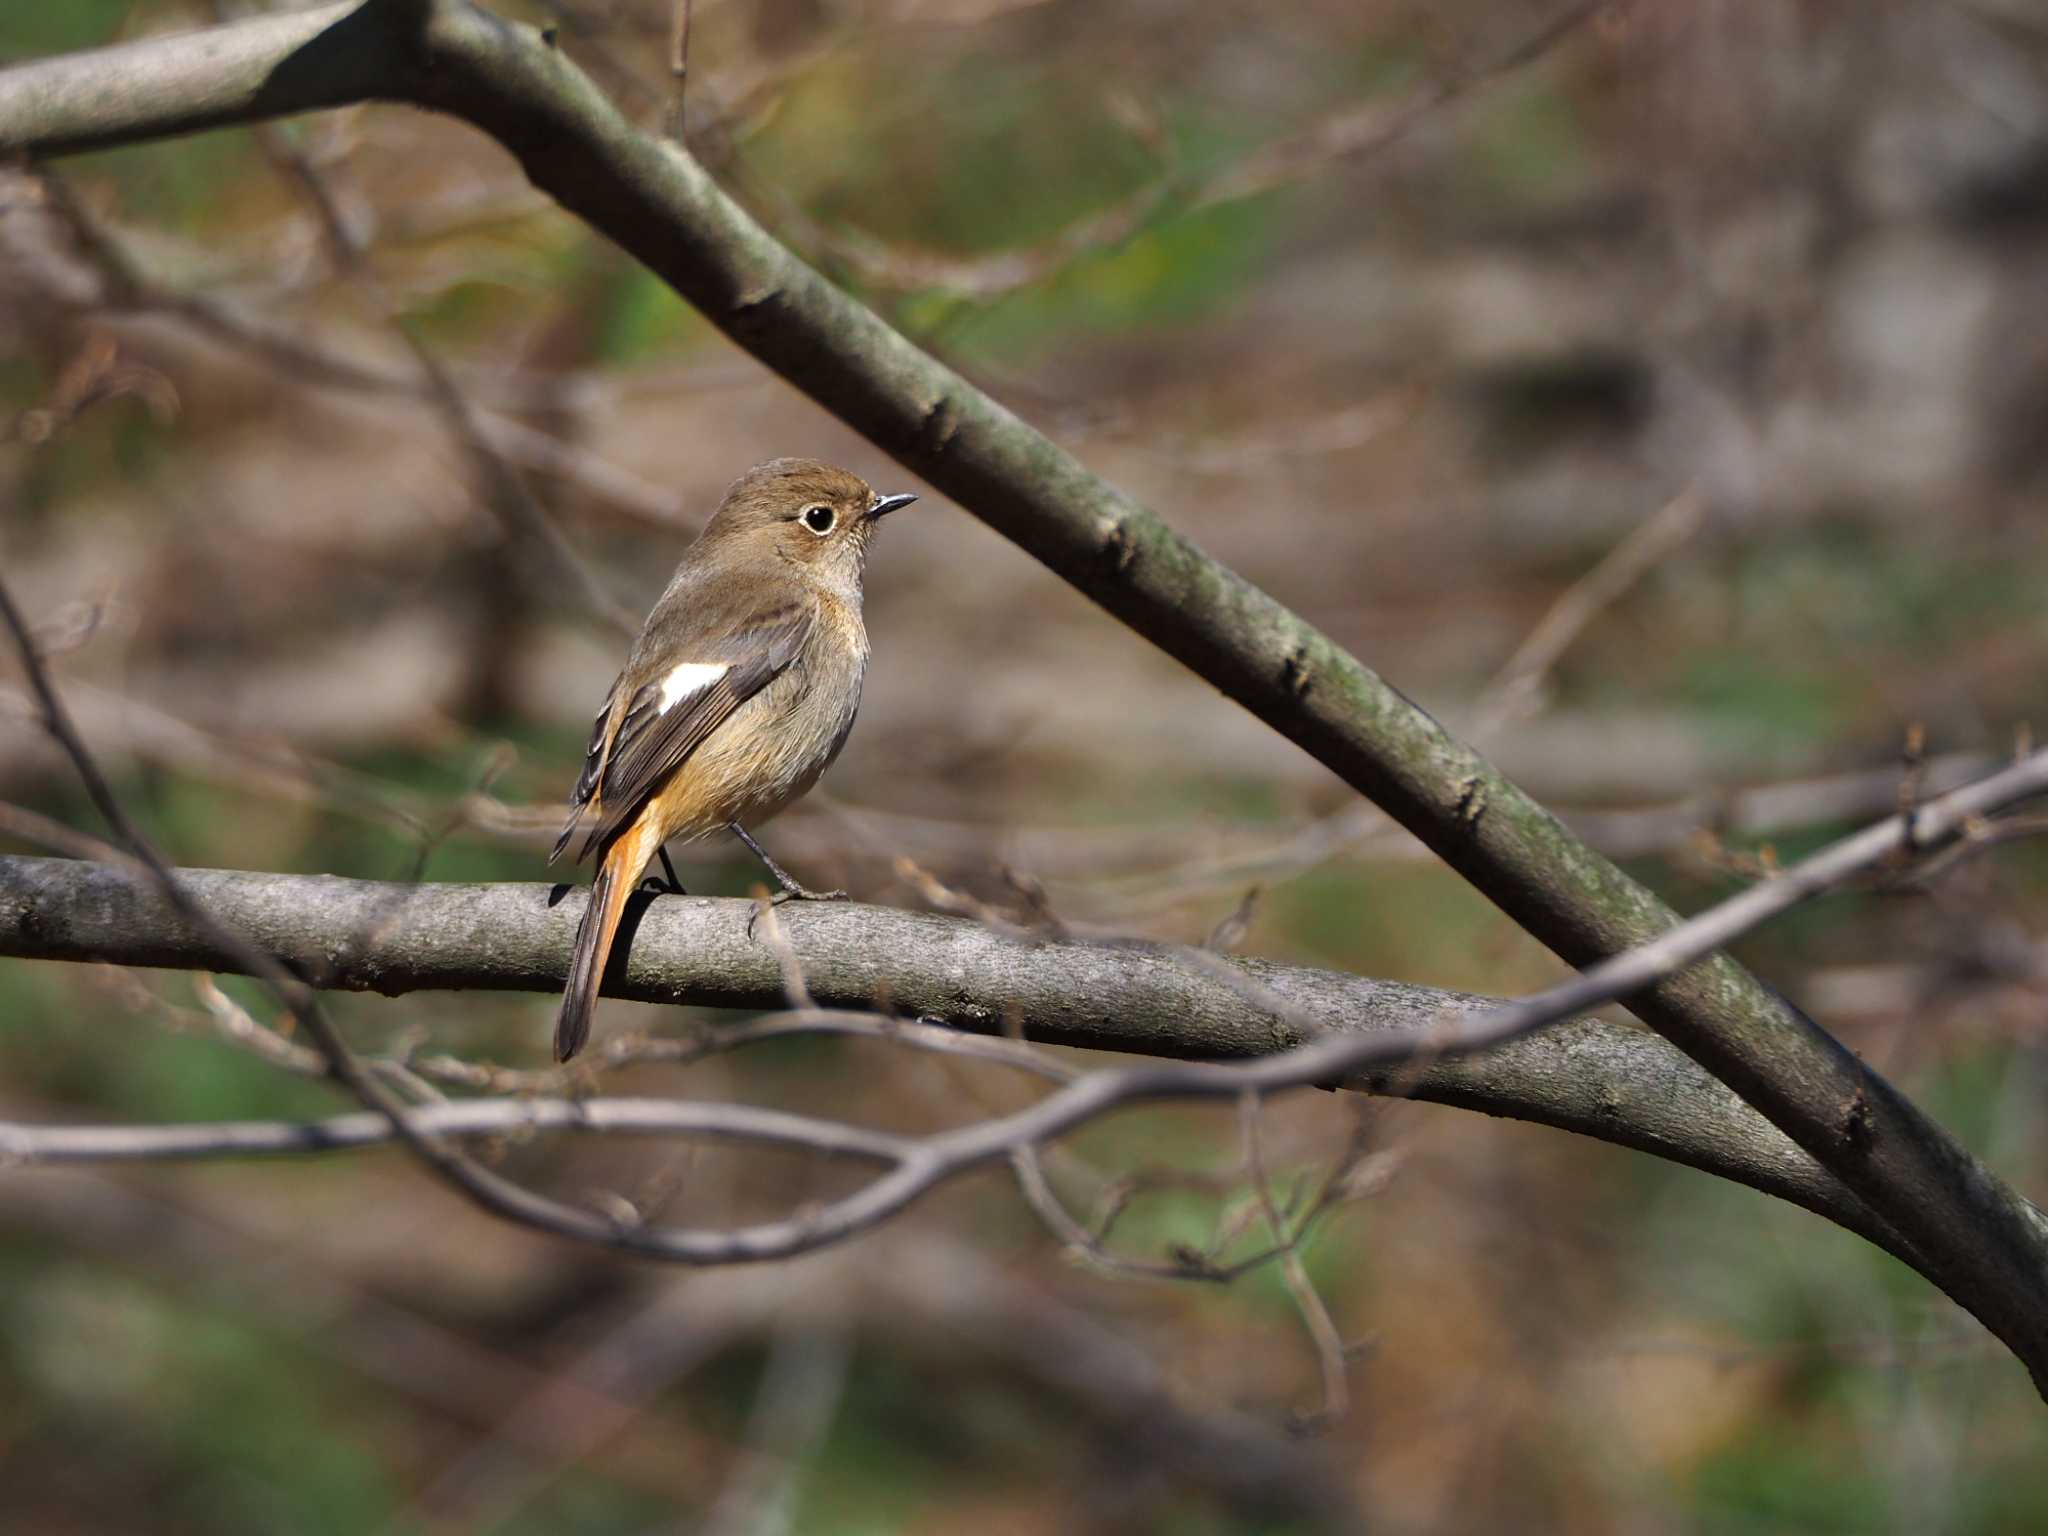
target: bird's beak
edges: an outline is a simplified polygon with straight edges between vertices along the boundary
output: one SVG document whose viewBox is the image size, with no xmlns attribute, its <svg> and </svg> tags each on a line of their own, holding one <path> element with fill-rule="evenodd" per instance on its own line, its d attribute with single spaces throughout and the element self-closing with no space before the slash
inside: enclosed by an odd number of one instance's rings
<svg viewBox="0 0 2048 1536">
<path fill-rule="evenodd" d="M 918 500 L 918 496 L 909 492 L 878 496 L 867 511 L 870 521 L 879 519 L 889 513 L 900 509 Z"/>
</svg>

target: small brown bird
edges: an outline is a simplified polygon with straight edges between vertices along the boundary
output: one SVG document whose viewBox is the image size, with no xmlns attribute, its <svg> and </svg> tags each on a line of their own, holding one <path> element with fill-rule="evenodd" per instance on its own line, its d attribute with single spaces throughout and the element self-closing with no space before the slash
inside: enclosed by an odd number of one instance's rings
<svg viewBox="0 0 2048 1536">
<path fill-rule="evenodd" d="M 597 718 L 565 827 L 549 860 L 555 862 L 586 818 L 590 826 L 576 860 L 600 850 L 591 898 L 578 930 L 555 1036 L 556 1058 L 567 1062 L 583 1045 L 624 904 L 657 854 L 667 868 L 666 843 L 730 828 L 765 864 L 787 898 L 821 899 L 845 894 L 808 891 L 777 865 L 748 832 L 808 792 L 836 757 L 854 724 L 869 650 L 861 609 L 867 547 L 881 517 L 916 500 L 912 494 L 876 495 L 857 475 L 808 459 L 777 459 L 750 469 L 733 484 L 656 604 Z"/>
</svg>

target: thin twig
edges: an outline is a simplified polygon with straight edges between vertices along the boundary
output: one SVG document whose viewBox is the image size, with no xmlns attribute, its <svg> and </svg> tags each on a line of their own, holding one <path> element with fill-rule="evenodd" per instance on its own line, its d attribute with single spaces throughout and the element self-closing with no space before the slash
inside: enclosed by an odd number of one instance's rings
<svg viewBox="0 0 2048 1536">
<path fill-rule="evenodd" d="M 672 0 L 668 66 L 672 84 L 666 121 L 667 135 L 679 143 L 684 142 L 686 124 L 685 105 L 691 20 L 691 0 Z"/>
<path fill-rule="evenodd" d="M 105 861 L 126 861 L 126 856 L 111 844 L 30 809 L 10 803 L 0 802 L 0 835 L 31 843 L 71 858 Z"/>
<path fill-rule="evenodd" d="M 788 242 L 857 274 L 863 284 L 896 293 L 932 289 L 984 303 L 1048 279 L 1086 255 L 1120 246 L 1164 215 L 1192 213 L 1298 185 L 1348 161 L 1361 160 L 1391 148 L 1458 100 L 1537 61 L 1570 38 L 1601 8 L 1595 0 L 1581 0 L 1512 45 L 1478 64 L 1422 82 L 1392 102 L 1348 105 L 1324 115 L 1309 127 L 1217 168 L 1192 175 L 1182 172 L 1172 137 L 1155 118 L 1125 96 L 1114 99 L 1112 109 L 1160 162 L 1154 175 L 1125 197 L 1029 247 L 969 258 L 885 239 L 818 219 L 778 186 L 748 187 L 773 205 L 775 225 Z"/>
<path fill-rule="evenodd" d="M 1590 570 L 1561 593 L 1482 692 L 1471 729 L 1475 739 L 1483 740 L 1536 712 L 1548 676 L 1569 647 L 1589 625 L 1641 579 L 1694 536 L 1704 522 L 1705 500 L 1696 488 L 1687 488 L 1634 530 Z"/>
<path fill-rule="evenodd" d="M 775 902 L 764 892 L 757 898 L 754 917 L 750 921 L 750 933 L 761 941 L 774 956 L 781 974 L 784 992 L 789 1008 L 799 1013 L 815 1010 L 816 1006 L 803 973 L 802 965 L 782 926 Z"/>
<path fill-rule="evenodd" d="M 404 344 L 419 372 L 429 398 L 469 460 L 487 494 L 487 501 L 512 528 L 546 551 L 556 566 L 581 590 L 588 606 L 606 624 L 628 636 L 638 633 L 638 620 L 623 608 L 573 548 L 521 476 L 497 450 L 484 429 L 479 414 L 438 355 L 403 318 L 368 260 L 369 242 L 354 229 L 322 172 L 276 123 L 254 125 L 255 140 L 275 169 L 296 187 L 314 213 L 334 270 L 362 293 L 383 324 Z"/>
<path fill-rule="evenodd" d="M 1179 1254 L 1166 1261 L 1140 1259 L 1117 1253 L 1108 1248 L 1104 1233 L 1092 1232 L 1076 1220 L 1045 1175 L 1038 1146 L 1028 1142 L 1011 1149 L 1010 1165 L 1024 1199 L 1070 1256 L 1104 1274 L 1124 1278 L 1225 1281 L 1234 1275 L 1192 1254 Z M 1270 1252 L 1257 1256 L 1254 1262 L 1264 1262 L 1274 1255 Z"/>
<path fill-rule="evenodd" d="M 895 1167 L 919 1155 L 914 1141 L 829 1120 L 754 1106 L 645 1098 L 546 1099 L 521 1096 L 441 1102 L 411 1107 L 400 1118 L 415 1137 L 490 1140 L 556 1132 L 634 1136 L 699 1137 L 757 1145 L 777 1145 Z M 379 1111 L 350 1113 L 309 1121 L 225 1121 L 156 1126 L 35 1125 L 0 1121 L 0 1160 L 39 1164 L 196 1160 L 314 1154 L 382 1146 L 400 1138 L 392 1116 Z"/>
<path fill-rule="evenodd" d="M 1348 1358 L 1341 1335 L 1306 1270 L 1299 1247 L 1308 1223 L 1290 1230 L 1273 1193 L 1262 1147 L 1262 1101 L 1258 1093 L 1249 1090 L 1239 1098 L 1240 1134 L 1244 1167 L 1265 1221 L 1280 1255 L 1281 1275 L 1317 1351 L 1323 1384 L 1323 1402 L 1314 1423 L 1319 1427 L 1341 1419 L 1349 1412 Z"/>
<path fill-rule="evenodd" d="M 1543 58 L 1598 14 L 1607 0 L 1578 0 L 1508 47 L 1468 67 L 1433 78 L 1393 104 L 1372 104 L 1335 113 L 1300 133 L 1246 157 L 1206 183 L 1192 202 L 1199 209 L 1264 193 L 1317 174 L 1332 163 L 1376 153 L 1402 140 L 1444 107 Z"/>
<path fill-rule="evenodd" d="M 625 1066 L 684 1065 L 766 1041 L 822 1035 L 874 1039 L 922 1051 L 987 1061 L 1021 1070 L 1054 1082 L 1067 1082 L 1079 1073 L 1047 1053 L 1006 1039 L 967 1034 L 930 1022 L 848 1010 L 811 1007 L 707 1029 L 683 1040 L 633 1035 L 610 1036 L 572 1064 L 527 1071 L 442 1055 L 411 1059 L 412 1069 L 430 1080 L 497 1093 L 552 1093 Z"/>
<path fill-rule="evenodd" d="M 792 1528 L 797 1483 L 824 1440 L 843 1396 L 853 1346 L 848 1327 L 806 1323 L 790 1318 L 776 1331 L 750 1417 L 743 1460 L 699 1529 L 706 1536 L 780 1536 Z"/>
</svg>

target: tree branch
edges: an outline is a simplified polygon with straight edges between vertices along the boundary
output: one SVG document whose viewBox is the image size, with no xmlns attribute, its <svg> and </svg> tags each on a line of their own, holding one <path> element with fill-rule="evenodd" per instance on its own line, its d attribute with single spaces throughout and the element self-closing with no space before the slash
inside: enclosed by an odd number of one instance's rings
<svg viewBox="0 0 2048 1536">
<path fill-rule="evenodd" d="M 557 1130 L 634 1135 L 685 1136 L 793 1146 L 811 1152 L 887 1164 L 901 1162 L 913 1145 L 906 1139 L 831 1121 L 745 1105 L 636 1098 L 536 1099 L 521 1097 L 480 1099 L 412 1107 L 406 1117 L 423 1134 L 445 1137 L 494 1138 Z M 71 1126 L 0 1122 L 0 1159 L 39 1163 L 158 1161 L 316 1153 L 388 1144 L 399 1138 L 392 1119 L 373 1110 L 308 1122 L 256 1121 L 149 1126 Z"/>
<path fill-rule="evenodd" d="M 0 151 L 51 155 L 370 99 L 400 100 L 460 115 L 510 149 L 535 183 L 641 259 L 745 349 L 1371 797 L 1537 938 L 1577 966 L 1653 941 L 1677 918 L 1367 667 L 901 336 L 782 247 L 673 144 L 637 132 L 547 39 L 458 0 L 366 0 L 19 67 L 0 75 Z M 1715 956 L 1630 1000 L 1649 1023 L 1761 1111 L 1873 1207 L 1920 1254 L 1928 1275 L 2000 1335 L 2048 1386 L 2048 1222 L 1912 1104 L 1733 960 Z"/>
<path fill-rule="evenodd" d="M 1222 980 L 1182 964 L 1170 949 L 1014 939 L 971 921 L 860 905 L 816 904 L 780 912 L 815 1000 L 824 1007 L 869 1008 L 882 996 L 901 1012 L 980 1034 L 1000 1034 L 1012 1019 L 1033 1041 L 1179 1058 L 1245 1059 L 1306 1043 L 1298 1023 L 1258 1008 Z M 1543 1124 L 1639 1150 L 1733 1180 L 1812 1210 L 1913 1262 L 1890 1229 L 1740 1099 L 1652 1033 L 1586 1017 L 1476 1054 L 1357 1074 L 1346 1085 Z M 558 991 L 582 898 L 559 901 L 541 884 L 394 884 L 312 876 L 182 869 L 175 878 L 214 917 L 317 986 L 390 995 L 457 989 Z M 237 955 L 178 913 L 156 887 L 111 865 L 0 855 L 0 956 L 239 973 Z M 746 937 L 752 902 L 638 896 L 630 907 L 620 946 L 628 954 L 605 993 L 648 1002 L 772 1010 L 784 1002 L 784 977 L 772 951 Z M 1472 995 L 1232 957 L 1223 960 L 1328 1028 L 1351 1033 L 1420 1033 L 1497 1005 Z"/>
<path fill-rule="evenodd" d="M 1177 1097 L 1235 1097 L 1334 1082 L 1377 1068 L 1424 1069 L 1445 1055 L 1526 1038 L 1582 1009 L 1619 998 L 1690 966 L 1775 914 L 1878 868 L 1906 863 L 1956 840 L 1981 842 L 1993 831 L 1987 814 L 2048 790 L 2048 750 L 2035 753 L 2002 772 L 1844 839 L 1637 947 L 1529 997 L 1468 1012 L 1443 1014 L 1422 1028 L 1364 1033 L 1333 1030 L 1276 989 L 1207 952 L 1144 947 L 1143 953 L 1185 965 L 1255 1007 L 1270 1025 L 1293 1023 L 1306 1037 L 1302 1042 L 1250 1061 L 1104 1069 L 1076 1077 L 1028 1107 L 918 1139 L 836 1128 L 813 1141 L 809 1121 L 740 1107 L 699 1108 L 711 1133 L 845 1151 L 887 1164 L 887 1170 L 854 1192 L 799 1216 L 739 1228 L 695 1229 L 600 1218 L 511 1184 L 452 1150 L 356 1058 L 288 965 L 202 902 L 185 876 L 166 867 L 128 820 L 75 735 L 33 648 L 29 632 L 0 585 L 0 613 L 15 631 L 50 728 L 71 750 L 96 800 L 146 870 L 103 866 L 155 899 L 202 942 L 268 981 L 315 1037 L 333 1073 L 428 1165 L 493 1211 L 560 1235 L 680 1262 L 723 1264 L 785 1258 L 834 1243 L 894 1215 L 940 1182 L 1053 1139 L 1117 1108 Z M 808 983 L 798 984 L 799 955 L 764 901 L 780 986 L 806 1009 L 814 1006 Z M 385 912 L 351 937 L 332 938 L 314 973 L 322 974 L 396 926 L 397 913 Z M 32 901 L 14 902 L 32 936 L 51 927 Z M 1900 1234 L 1893 1250 L 1927 1274 L 1927 1260 Z M 1856 1135 L 1861 1105 L 1851 1105 L 1845 1132 Z M 277 1128 L 235 1128 L 259 1141 Z M 123 1131 L 87 1132 L 120 1140 Z M 752 942 L 752 918 L 740 932 Z M 398 899 L 419 888 L 397 886 Z"/>
</svg>

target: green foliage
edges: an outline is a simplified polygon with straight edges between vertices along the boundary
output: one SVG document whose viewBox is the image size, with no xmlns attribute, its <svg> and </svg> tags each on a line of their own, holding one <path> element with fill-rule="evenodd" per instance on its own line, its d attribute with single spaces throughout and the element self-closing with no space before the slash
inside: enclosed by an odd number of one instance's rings
<svg viewBox="0 0 2048 1536">
<path fill-rule="evenodd" d="M 224 129 L 188 138 L 174 151 L 158 145 L 114 149 L 81 156 L 67 162 L 66 173 L 77 180 L 103 179 L 114 184 L 123 218 L 156 224 L 199 239 L 246 191 L 269 197 L 274 177 L 248 130 Z"/>
<path fill-rule="evenodd" d="M 1721 730 L 1740 731 L 1762 746 L 1837 737 L 1867 716 L 1870 707 L 1855 685 L 1877 685 L 1893 667 L 1909 667 L 2019 625 L 2038 626 L 2037 576 L 2025 562 L 2000 558 L 1996 547 L 1914 537 L 1892 538 L 1868 518 L 1834 518 L 1795 526 L 1747 541 L 1728 558 L 1725 591 L 1734 629 L 1720 644 L 1698 650 L 1679 679 L 1681 701 L 1699 710 Z M 1881 720 L 1891 733 L 1904 728 L 1896 705 L 1887 699 Z"/>
<path fill-rule="evenodd" d="M 1466 116 L 1463 150 L 1451 191 L 1478 216 L 1495 218 L 1579 192 L 1598 164 L 1572 98 L 1543 81 L 1514 81 L 1474 102 Z"/>
<path fill-rule="evenodd" d="M 159 420 L 140 399 L 127 398 L 99 406 L 53 440 L 26 464 L 21 486 L 21 499 L 33 513 L 45 508 L 57 508 L 112 481 L 135 486 L 149 485 L 176 445 L 177 423 Z M 37 390 L 36 404 L 47 398 L 47 384 Z"/>
<path fill-rule="evenodd" d="M 1067 336 L 1182 324 L 1216 311 L 1244 290 L 1247 279 L 1268 256 L 1274 232 L 1269 197 L 1225 204 L 1182 215 L 1164 214 L 1124 242 L 1086 253 L 1045 280 L 980 306 L 937 293 L 905 305 L 904 322 L 912 331 L 943 330 L 954 345 L 973 350 L 1027 357 Z"/>
<path fill-rule="evenodd" d="M 221 1309 L 194 1304 L 132 1276 L 95 1265 L 75 1263 L 1 1277 L 0 1341 L 12 1377 L 36 1383 L 45 1414 L 34 1429 L 45 1460 L 57 1467 L 75 1463 L 88 1506 L 102 1496 L 89 1471 L 95 1456 L 117 1510 L 123 1497 L 147 1496 L 165 1530 L 282 1530 L 344 1533 L 373 1528 L 394 1509 L 394 1491 L 383 1459 L 347 1426 L 369 1407 L 362 1395 L 323 1371 L 323 1361 Z"/>
<path fill-rule="evenodd" d="M 194 1518 L 230 1528 L 352 1533 L 389 1514 L 395 1500 L 385 1459 L 334 1421 L 356 1417 L 362 1408 L 334 1385 L 309 1394 L 302 1379 L 314 1362 L 281 1354 L 275 1341 L 225 1319 L 186 1320 L 178 1327 L 170 1374 L 182 1380 L 189 1397 L 183 1412 L 173 1412 L 179 1460 L 202 1470 L 181 1499 Z"/>
<path fill-rule="evenodd" d="M 440 288 L 406 318 L 420 336 L 443 343 L 478 334 L 491 334 L 504 329 L 512 313 L 532 306 L 532 295 L 515 286 L 488 278 L 471 278 Z"/>
<path fill-rule="evenodd" d="M 748 146 L 758 173 L 785 188 L 825 221 L 846 223 L 887 239 L 963 253 L 1029 245 L 1051 236 L 1073 221 L 1130 193 L 1155 172 L 1151 155 L 1124 130 L 1087 85 L 1014 57 L 969 54 L 944 68 L 905 72 L 899 62 L 856 50 L 837 56 L 804 78 L 770 128 Z M 878 95 L 875 82 L 887 78 L 891 89 Z"/>
<path fill-rule="evenodd" d="M 1694 1516 L 1688 1528 L 1705 1536 L 1758 1536 L 1790 1530 L 1845 1536 L 1925 1530 L 1935 1525 L 1963 1536 L 1994 1536 L 2041 1528 L 2048 1519 L 2048 1484 L 2039 1477 L 2040 1459 L 2048 1450 L 2040 1435 L 1983 1447 L 1964 1472 L 1929 1444 L 1919 1466 L 1909 1445 L 1902 1461 L 1873 1462 L 1863 1427 L 1904 1415 L 1943 1425 L 1984 1421 L 2022 1406 L 2025 1389 L 2019 1382 L 1996 1384 L 1980 1374 L 1921 1359 L 1903 1368 L 1814 1357 L 1783 1383 L 1771 1415 L 1742 1426 L 1702 1461 L 1690 1482 Z"/>
<path fill-rule="evenodd" d="M 1780 1431 L 1756 1433 L 1714 1457 L 1699 1473 L 1692 1492 L 1700 1505 L 1695 1529 L 1705 1536 L 1740 1536 L 1794 1530 L 1838 1536 L 1897 1528 L 1886 1518 L 1891 1492 L 1872 1478 L 1860 1458 L 1842 1448 L 1817 1446 L 1807 1435 L 1788 1435 Z"/>
<path fill-rule="evenodd" d="M 1273 931 L 1286 935 L 1301 961 L 1359 973 L 1452 987 L 1484 988 L 1489 978 L 1497 983 L 1502 942 L 1526 946 L 1494 908 L 1451 873 L 1427 862 L 1387 863 L 1366 874 L 1337 862 L 1312 869 L 1273 890 L 1263 901 Z"/>
<path fill-rule="evenodd" d="M 64 0 L 60 3 L 10 5 L 0 15 L 0 65 L 34 57 L 104 45 L 111 41 L 132 7 L 132 0 Z"/>
<path fill-rule="evenodd" d="M 588 1536 L 633 1536 L 672 1521 L 674 1502 L 628 1488 L 614 1481 L 576 1469 L 550 1483 L 511 1517 L 488 1527 L 491 1536 L 552 1536 L 566 1530 Z"/>
<path fill-rule="evenodd" d="M 1226 125 L 1188 110 L 1169 115 L 1173 152 L 1166 164 L 1105 108 L 1101 95 L 1054 74 L 993 56 L 969 56 L 951 68 L 917 76 L 880 111 L 864 116 L 846 98 L 872 89 L 857 57 L 817 72 L 748 152 L 762 170 L 828 225 L 843 225 L 885 243 L 961 256 L 1027 250 L 1065 234 L 1090 217 L 1124 206 L 1169 175 L 1188 176 L 1256 139 L 1248 124 Z M 1172 197 L 1129 238 L 1084 250 L 1037 281 L 987 302 L 936 290 L 907 296 L 897 313 L 912 333 L 944 332 L 950 346 L 1001 353 L 1026 352 L 1063 336 L 1184 322 L 1213 311 L 1237 293 L 1270 250 L 1278 200 L 1258 197 L 1193 212 L 1176 211 Z M 863 130 L 850 146 L 843 127 L 852 114 Z M 934 120 L 949 124 L 943 139 L 929 133 Z"/>
<path fill-rule="evenodd" d="M 2048 1449 L 2026 1374 L 1900 1263 L 1840 1230 L 1685 1171 L 1645 1159 L 1637 1161 L 1637 1211 L 1612 1213 L 1640 1256 L 1636 1281 L 1677 1336 L 1661 1348 L 1699 1353 L 1719 1373 L 1743 1378 L 1745 1411 L 1725 1418 L 1708 1409 L 1708 1421 L 1725 1423 L 1682 1468 L 1685 1530 L 1718 1536 L 1797 1530 L 1859 1535 L 1941 1528 L 1983 1535 L 2032 1527 L 2014 1514 L 2043 1507 L 2039 1459 Z M 2001 1094 L 2002 1052 L 1987 1052 L 1906 1087 L 1924 1105 L 1961 1131 Z M 2030 1426 L 1994 1442 L 1957 1428 L 1978 1421 Z M 1872 1426 L 1928 1425 L 1926 1437 L 1874 1435 Z M 1924 1442 L 1930 1460 L 1924 1469 L 1911 1465 L 1912 1447 Z"/>
<path fill-rule="evenodd" d="M 709 334 L 709 327 L 664 283 L 643 267 L 632 265 L 621 270 L 606 291 L 593 348 L 594 355 L 605 361 L 625 366 L 674 349 L 686 341 L 701 340 Z"/>
<path fill-rule="evenodd" d="M 1836 680 L 1824 666 L 1800 664 L 1779 651 L 1764 651 L 1749 645 L 1697 656 L 1679 681 L 1684 703 L 1712 724 L 1717 733 L 1735 733 L 1759 752 L 1830 738 L 1840 730 L 1840 712 L 1846 705 Z"/>
<path fill-rule="evenodd" d="M 100 1065 L 92 1079 L 92 1097 L 96 1110 L 138 1123 L 191 1120 L 279 1117 L 307 1118 L 334 1113 L 348 1105 L 331 1089 L 310 1080 L 278 1072 L 250 1053 L 226 1049 L 206 1034 L 171 1034 L 157 1024 L 116 1017 L 104 1021 L 108 1032 L 125 1024 L 130 1034 L 118 1050 L 93 1053 Z M 277 1005 L 255 985 L 236 978 L 220 978 L 220 984 L 264 1024 L 277 1022 Z M 184 978 L 168 977 L 166 991 L 185 990 L 175 985 Z"/>
</svg>

